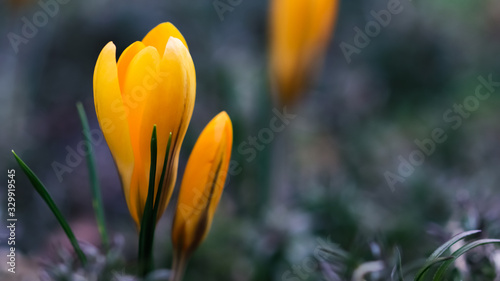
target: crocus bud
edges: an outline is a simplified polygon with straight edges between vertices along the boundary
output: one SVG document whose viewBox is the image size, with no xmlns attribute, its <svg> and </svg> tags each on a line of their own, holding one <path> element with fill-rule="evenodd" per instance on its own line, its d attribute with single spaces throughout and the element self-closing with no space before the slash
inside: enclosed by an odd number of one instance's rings
<svg viewBox="0 0 500 281">
<path fill-rule="evenodd" d="M 150 150 L 151 132 L 155 123 L 157 128 L 157 140 L 158 148 L 156 178 L 160 178 L 166 153 L 169 153 L 163 190 L 160 198 L 159 213 L 163 213 L 169 201 L 176 181 L 179 152 L 192 115 L 195 101 L 196 79 L 194 64 L 182 34 L 170 23 L 162 23 L 149 32 L 142 41 L 131 44 L 121 55 L 117 64 L 114 44 L 110 42 L 103 48 L 97 61 L 94 74 L 94 100 L 98 120 L 115 162 L 121 179 L 125 196 L 130 213 L 139 229 L 147 197 L 151 159 Z M 171 150 L 166 151 L 170 133 L 172 133 Z M 158 188 L 158 180 L 156 180 L 155 195 Z"/>
<path fill-rule="evenodd" d="M 281 105 L 292 105 L 307 88 L 307 84 L 316 73 L 317 69 L 325 55 L 328 44 L 332 36 L 338 10 L 339 0 L 272 0 L 270 18 L 270 75 L 276 97 Z"/>
<path fill-rule="evenodd" d="M 172 239 L 174 251 L 174 262 L 173 269 L 178 281 L 182 274 L 187 259 L 202 242 L 208 233 L 217 207 L 223 191 L 231 155 L 233 136 L 232 123 L 226 112 L 221 112 L 209 122 L 199 137 L 189 158 L 183 178 L 172 229 Z"/>
</svg>

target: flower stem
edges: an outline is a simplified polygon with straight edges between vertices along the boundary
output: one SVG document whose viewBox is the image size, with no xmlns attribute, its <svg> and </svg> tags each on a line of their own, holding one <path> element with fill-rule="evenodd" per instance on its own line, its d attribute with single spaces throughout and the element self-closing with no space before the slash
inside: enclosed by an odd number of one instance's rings
<svg viewBox="0 0 500 281">
<path fill-rule="evenodd" d="M 188 257 L 187 255 L 180 252 L 180 253 L 176 251 L 174 257 L 172 268 L 173 273 L 172 273 L 170 281 L 181 281 L 183 277 L 187 264 Z"/>
<path fill-rule="evenodd" d="M 106 228 L 106 223 L 103 204 L 100 187 L 99 185 L 96 168 L 94 155 L 92 147 L 92 143 L 90 130 L 87 117 L 81 102 L 77 102 L 77 107 L 83 130 L 85 141 L 90 149 L 86 156 L 88 170 L 92 194 L 92 204 L 95 214 L 99 233 L 101 237 L 102 246 L 107 251 L 109 247 L 109 240 Z"/>
</svg>

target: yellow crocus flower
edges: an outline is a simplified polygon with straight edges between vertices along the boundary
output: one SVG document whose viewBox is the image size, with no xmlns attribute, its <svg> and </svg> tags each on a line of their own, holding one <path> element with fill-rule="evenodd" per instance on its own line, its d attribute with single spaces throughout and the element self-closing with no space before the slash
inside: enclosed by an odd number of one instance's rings
<svg viewBox="0 0 500 281">
<path fill-rule="evenodd" d="M 232 122 L 226 112 L 221 112 L 209 122 L 199 137 L 195 145 L 188 161 L 182 182 L 172 229 L 172 239 L 174 251 L 174 263 L 173 268 L 175 276 L 174 280 L 180 280 L 186 261 L 192 253 L 201 243 L 208 233 L 217 207 L 223 191 L 231 155 L 233 136 Z"/>
<path fill-rule="evenodd" d="M 307 84 L 315 73 L 316 67 L 324 56 L 329 42 L 331 38 L 337 15 L 339 0 L 272 0 L 270 16 L 270 72 L 274 90 L 281 105 L 292 105 L 301 93 L 306 90 Z"/>
<path fill-rule="evenodd" d="M 117 63 L 115 46 L 111 41 L 103 48 L 96 63 L 94 75 L 94 100 L 98 120 L 119 172 L 127 204 L 132 217 L 139 228 L 147 197 L 151 157 L 150 152 L 150 144 L 153 125 L 157 126 L 158 149 L 155 194 L 157 190 L 165 156 L 169 134 L 172 133 L 172 142 L 169 154 L 163 190 L 160 200 L 158 220 L 166 208 L 171 196 L 176 181 L 179 152 L 194 109 L 196 86 L 196 78 L 194 65 L 185 40 L 180 32 L 170 23 L 162 23 L 150 31 L 142 41 L 137 41 L 124 50 Z"/>
</svg>

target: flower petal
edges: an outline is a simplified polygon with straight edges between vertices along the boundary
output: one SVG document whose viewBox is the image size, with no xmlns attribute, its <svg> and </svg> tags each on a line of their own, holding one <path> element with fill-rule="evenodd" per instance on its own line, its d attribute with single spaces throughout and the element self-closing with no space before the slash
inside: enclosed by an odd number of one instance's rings
<svg viewBox="0 0 500 281">
<path fill-rule="evenodd" d="M 293 103 L 301 92 L 305 90 L 308 82 L 313 75 L 316 67 L 325 53 L 329 41 L 332 35 L 339 4 L 339 0 L 317 0 L 303 1 L 273 0 L 271 6 L 270 21 L 271 27 L 270 36 L 270 67 L 273 80 L 280 102 L 285 105 Z"/>
<path fill-rule="evenodd" d="M 118 62 L 117 66 L 118 70 L 118 76 L 120 84 L 120 88 L 123 92 L 126 76 L 127 70 L 131 61 L 140 51 L 146 47 L 142 42 L 138 41 L 136 41 L 124 50 L 119 59 Z"/>
<path fill-rule="evenodd" d="M 183 36 L 180 32 L 174 25 L 169 22 L 165 22 L 160 24 L 154 28 L 146 35 L 142 41 L 146 46 L 155 46 L 161 56 L 163 56 L 167 44 L 171 36 L 172 37 L 177 38 L 183 43 L 186 48 L 188 48 L 187 44 Z"/>
<path fill-rule="evenodd" d="M 201 243 L 210 229 L 211 223 L 222 194 L 228 170 L 231 153 L 233 133 L 231 121 L 226 112 L 222 112 L 215 116 L 205 128 L 198 139 L 189 158 L 183 178 L 178 201 L 177 209 L 175 214 L 172 232 L 172 238 L 175 250 L 184 252 L 188 255 Z"/>
<path fill-rule="evenodd" d="M 130 207 L 130 211 L 137 224 L 140 225 L 139 219 L 142 215 L 144 207 L 142 203 L 141 191 L 143 188 L 147 194 L 148 187 L 147 176 L 149 172 L 144 166 L 145 161 L 151 161 L 145 159 L 141 153 L 140 144 L 141 133 L 140 128 L 143 116 L 145 102 L 152 96 L 156 96 L 160 89 L 158 79 L 158 74 L 160 62 L 160 57 L 157 51 L 154 47 L 148 46 L 141 50 L 137 54 L 131 61 L 127 70 L 124 86 L 123 96 L 124 104 L 127 109 L 131 143 L 134 153 L 135 161 L 134 172 L 132 177 L 130 193 L 132 203 Z M 147 135 L 150 140 L 153 127 L 151 125 L 151 131 Z"/>
<path fill-rule="evenodd" d="M 194 107 L 196 88 L 196 76 L 193 62 L 189 52 L 181 40 L 171 36 L 165 50 L 165 54 L 162 59 L 158 75 L 159 83 L 159 90 L 151 92 L 151 95 L 146 98 L 141 122 L 140 137 L 140 143 L 141 155 L 147 177 L 149 177 L 150 157 L 149 152 L 150 137 L 153 125 L 157 124 L 158 146 L 157 178 L 159 179 L 164 161 L 169 134 L 172 133 L 172 142 L 162 195 L 160 199 L 159 215 L 165 210 L 169 201 L 176 181 L 178 160 L 180 149 L 191 118 Z M 145 202 L 147 195 L 147 190 L 140 189 L 141 202 Z M 155 180 L 157 185 L 159 180 Z"/>
<path fill-rule="evenodd" d="M 101 128 L 119 172 L 127 201 L 129 204 L 129 195 L 130 183 L 134 166 L 134 156 L 130 138 L 129 128 L 120 91 L 116 61 L 116 46 L 110 41 L 102 50 L 97 61 L 94 73 L 94 101 L 98 120 Z"/>
</svg>

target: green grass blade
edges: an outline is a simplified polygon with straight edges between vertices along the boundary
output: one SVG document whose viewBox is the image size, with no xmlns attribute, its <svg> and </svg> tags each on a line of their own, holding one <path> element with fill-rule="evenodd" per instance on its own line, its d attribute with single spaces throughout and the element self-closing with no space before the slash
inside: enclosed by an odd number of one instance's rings
<svg viewBox="0 0 500 281">
<path fill-rule="evenodd" d="M 429 262 L 426 262 L 423 266 L 418 272 L 415 276 L 414 280 L 417 281 L 425 280 L 424 278 L 429 269 L 436 265 L 448 260 L 453 259 L 452 255 L 447 257 L 439 257 Z"/>
<path fill-rule="evenodd" d="M 72 230 L 64 217 L 54 202 L 52 198 L 45 187 L 34 173 L 17 155 L 14 151 L 12 151 L 13 155 L 23 171 L 27 176 L 35 189 L 46 203 L 52 212 L 63 229 L 65 233 L 70 241 L 77 255 L 81 262 L 84 266 L 88 263 L 85 255 L 81 249 Z"/>
<path fill-rule="evenodd" d="M 467 237 L 481 232 L 481 230 L 471 230 L 473 231 L 469 231 L 458 234 L 457 235 L 453 237 L 442 245 L 431 254 L 427 260 L 427 262 L 430 262 L 440 256 L 453 245 L 459 241 Z"/>
<path fill-rule="evenodd" d="M 496 243 L 500 243 L 500 239 L 482 239 L 480 240 L 474 241 L 463 246 L 457 250 L 452 254 L 452 259 L 446 261 L 439 267 L 434 276 L 434 281 L 439 281 L 444 280 L 445 275 L 449 267 L 456 259 L 470 250 L 476 247 L 488 244 Z"/>
<path fill-rule="evenodd" d="M 399 281 L 404 281 L 404 279 L 402 269 L 402 262 L 401 253 L 398 247 L 395 249 L 396 257 L 396 265 L 391 275 L 391 279 L 394 280 L 394 275 L 397 274 L 398 280 Z"/>
<path fill-rule="evenodd" d="M 423 267 L 417 273 L 414 280 L 417 281 L 424 280 L 426 274 L 430 268 L 434 265 L 443 261 L 443 260 L 438 258 L 443 254 L 452 246 L 459 241 L 467 237 L 482 232 L 479 230 L 473 230 L 458 234 L 453 237 L 442 245 L 432 253 L 426 261 Z"/>
<path fill-rule="evenodd" d="M 168 165 L 169 154 L 171 145 L 172 133 L 170 133 L 167 145 L 167 147 L 163 164 L 162 171 L 159 183 L 157 194 L 155 200 L 154 208 L 153 213 L 153 219 L 152 219 L 155 224 L 153 225 L 156 225 L 157 215 L 158 217 L 158 211 L 160 203 L 160 200 L 163 188 L 164 181 L 165 179 L 166 169 Z M 153 230 L 153 236 L 154 234 L 154 228 Z"/>
<path fill-rule="evenodd" d="M 336 259 L 347 260 L 350 258 L 348 253 L 343 250 L 337 246 L 335 244 L 335 248 L 331 247 L 332 248 L 327 248 L 323 247 L 319 248 L 319 250 L 335 258 Z"/>
<path fill-rule="evenodd" d="M 423 267 L 425 263 L 425 259 L 416 259 L 406 264 L 404 268 L 402 269 L 403 271 L 403 276 L 405 276 L 405 277 L 410 275 L 412 276 L 412 280 L 414 280 L 415 276 L 415 273 Z"/>
<path fill-rule="evenodd" d="M 89 148 L 89 151 L 86 155 L 87 164 L 92 195 L 92 204 L 95 214 L 99 233 L 101 237 L 101 241 L 104 249 L 108 250 L 109 246 L 109 240 L 106 228 L 106 223 L 103 204 L 101 194 L 100 186 L 98 180 L 97 172 L 93 150 L 92 143 L 88 121 L 85 111 L 81 102 L 77 102 L 77 107 L 83 130 L 83 134 Z"/>
<path fill-rule="evenodd" d="M 139 250 L 141 269 L 141 274 L 144 276 L 153 269 L 152 263 L 153 247 L 154 238 L 159 206 L 163 188 L 163 184 L 165 179 L 166 169 L 168 165 L 169 151 L 170 151 L 172 134 L 170 133 L 161 174 L 156 196 L 154 196 L 154 189 L 156 177 L 157 145 L 157 139 L 156 126 L 154 126 L 151 142 L 151 160 L 150 179 L 147 199 L 143 216 L 141 223 L 141 228 Z"/>
<path fill-rule="evenodd" d="M 151 161 L 149 182 L 147 199 L 141 222 L 141 226 L 139 238 L 139 258 L 140 274 L 144 277 L 153 269 L 152 258 L 152 249 L 153 239 L 151 231 L 153 228 L 153 236 L 154 234 L 154 226 L 151 225 L 157 222 L 153 221 L 152 222 L 154 206 L 154 193 L 157 158 L 157 138 L 156 125 L 154 125 L 151 140 Z"/>
</svg>

